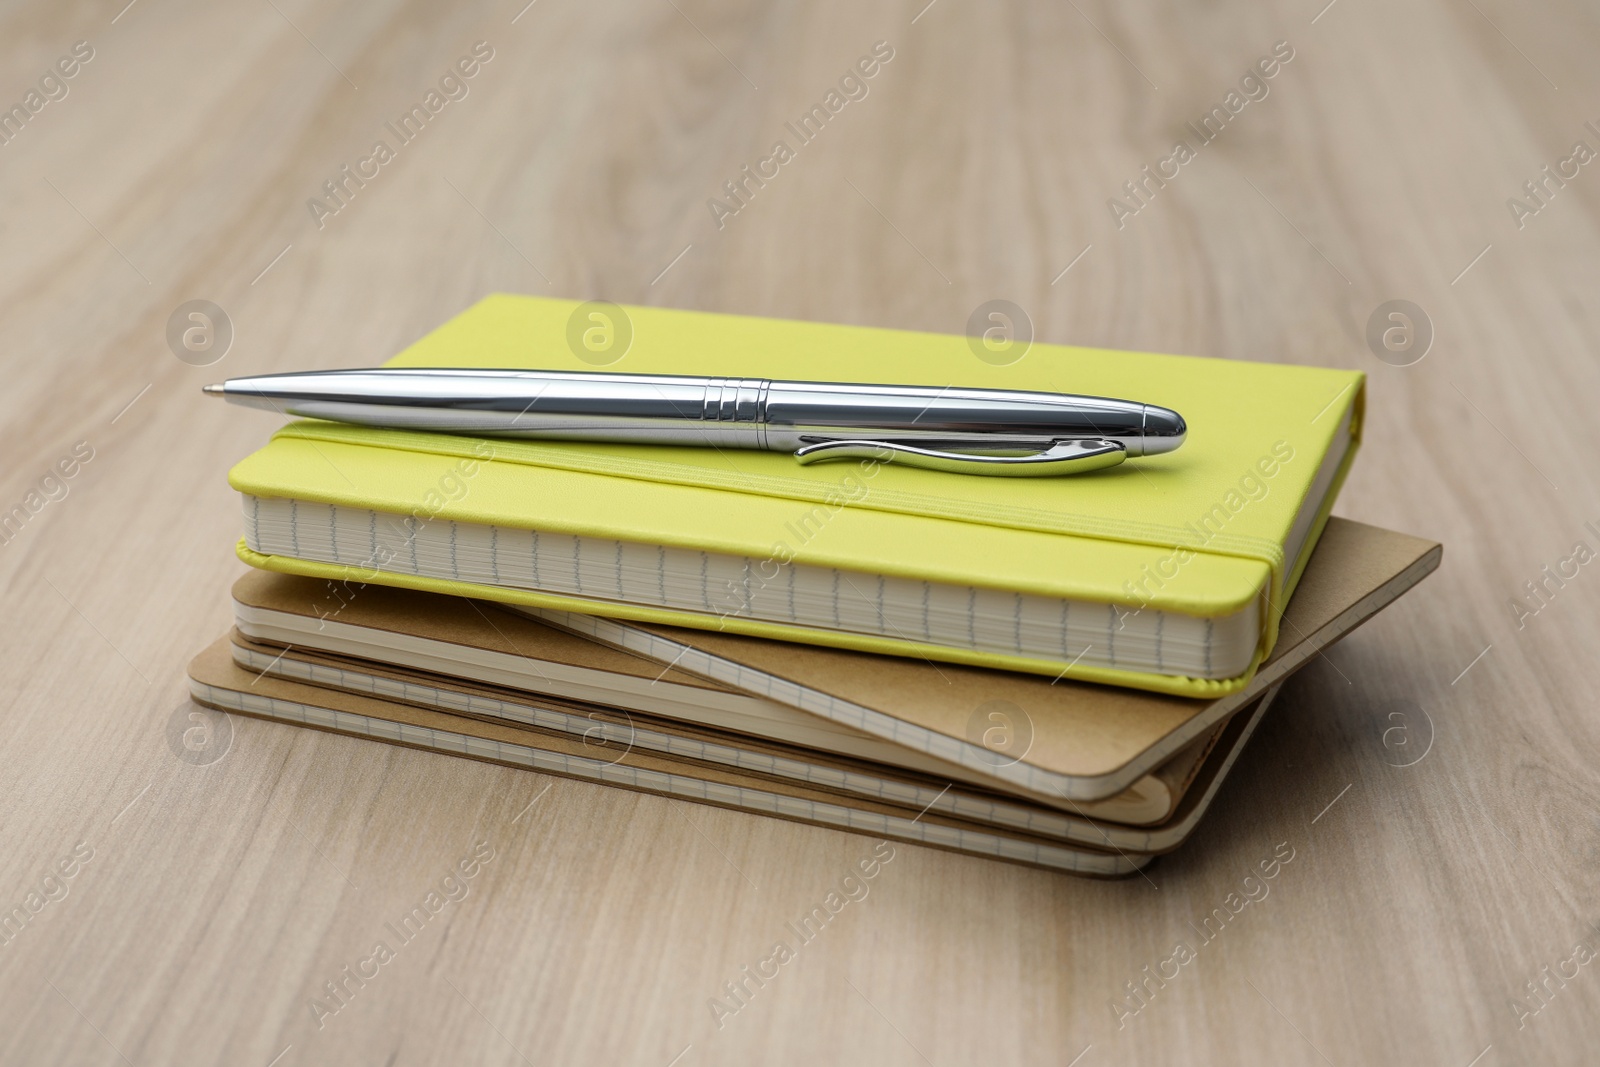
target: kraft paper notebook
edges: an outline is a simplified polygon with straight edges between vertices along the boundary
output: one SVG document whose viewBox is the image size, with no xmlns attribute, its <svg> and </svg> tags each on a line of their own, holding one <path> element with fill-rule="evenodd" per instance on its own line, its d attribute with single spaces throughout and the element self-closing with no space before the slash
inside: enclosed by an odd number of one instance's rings
<svg viewBox="0 0 1600 1067">
<path fill-rule="evenodd" d="M 414 676 L 423 673 L 504 689 L 561 705 L 597 705 L 734 733 L 838 757 L 849 757 L 991 788 L 1003 784 L 981 768 L 972 771 L 803 710 L 723 686 L 547 625 L 463 598 L 371 585 L 358 589 L 327 589 L 326 581 L 253 570 L 234 582 L 234 660 L 247 669 L 401 700 L 418 689 Z M 1205 746 L 1201 739 L 1187 761 L 1176 756 L 1120 793 L 1120 822 L 1156 822 L 1170 813 Z M 461 697 L 455 705 L 439 704 L 449 696 L 429 696 L 429 704 L 467 714 L 494 704 L 494 696 Z M 405 671 L 411 677 L 395 682 L 383 670 Z M 795 645 L 802 655 L 815 649 Z"/>
<path fill-rule="evenodd" d="M 982 794 L 962 797 L 953 789 L 936 792 L 934 802 L 917 807 L 893 801 L 894 790 L 873 798 L 783 777 L 672 757 L 635 746 L 602 750 L 566 733 L 446 713 L 419 706 L 253 673 L 234 663 L 226 637 L 199 654 L 189 667 L 191 696 L 202 704 L 228 711 L 739 810 L 981 856 L 1094 876 L 1130 875 L 1190 836 L 1276 689 L 1228 725 L 1178 809 L 1164 825 L 1145 828 L 1118 827 Z M 993 821 L 963 816 L 969 811 L 993 814 Z"/>
<path fill-rule="evenodd" d="M 1279 639 L 1279 616 L 1321 531 L 1359 441 L 1365 378 L 1354 372 L 1034 344 L 1020 361 L 1000 368 L 978 359 L 964 337 L 637 307 L 624 309 L 632 343 L 606 371 L 1030 389 L 1105 395 L 1173 407 L 1188 419 L 1189 439 L 1178 451 L 1075 477 L 1020 479 L 951 474 L 867 461 L 800 466 L 789 455 L 741 450 L 472 438 L 311 422 L 292 423 L 230 473 L 245 508 L 244 561 L 266 569 L 351 581 L 372 581 L 556 610 L 1072 678 L 1208 699 L 1242 690 Z M 503 295 L 487 298 L 395 357 L 388 365 L 595 370 L 567 340 L 578 302 Z"/>
<path fill-rule="evenodd" d="M 452 714 L 464 719 L 526 727 L 540 732 L 563 734 L 582 742 L 594 758 L 609 759 L 627 749 L 681 761 L 767 776 L 920 811 L 933 810 L 981 823 L 1075 840 L 1102 848 L 1105 840 L 1151 852 L 1151 838 L 1170 822 L 1216 752 L 1227 727 L 1220 727 L 1186 748 L 1129 789 L 1102 800 L 1051 806 L 901 765 L 864 761 L 824 750 L 788 745 L 749 735 L 713 730 L 675 719 L 600 705 L 564 701 L 538 694 L 393 667 L 387 664 L 254 643 L 236 631 L 231 637 L 234 663 L 253 673 Z M 471 734 L 473 726 L 463 721 L 461 731 Z M 1273 688 L 1251 709 L 1264 705 Z"/>
<path fill-rule="evenodd" d="M 764 697 L 748 694 L 466 599 L 370 585 L 334 599 L 322 581 L 255 570 L 234 583 L 234 660 L 249 670 L 468 715 L 503 719 L 583 734 L 596 725 L 579 708 L 597 706 L 660 720 L 659 728 L 638 727 L 638 743 L 675 755 L 704 751 L 696 741 L 681 742 L 685 729 L 713 730 L 731 735 L 792 748 L 793 775 L 811 781 L 809 757 L 845 757 L 989 789 L 1005 789 L 1005 782 L 983 768 L 969 770 Z M 1115 795 L 1081 804 L 1063 796 L 1049 798 L 1054 806 L 1123 823 L 1154 824 L 1171 815 L 1217 734 L 1214 729 Z M 708 758 L 746 765 L 741 748 L 724 743 Z M 998 749 L 990 757 L 998 766 L 1012 758 Z M 802 657 L 818 651 L 807 646 L 790 646 Z"/>
</svg>

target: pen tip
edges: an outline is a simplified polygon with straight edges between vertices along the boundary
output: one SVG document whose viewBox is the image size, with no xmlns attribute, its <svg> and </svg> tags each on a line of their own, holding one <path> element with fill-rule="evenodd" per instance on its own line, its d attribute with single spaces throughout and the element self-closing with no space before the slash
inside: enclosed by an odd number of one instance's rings
<svg viewBox="0 0 1600 1067">
<path fill-rule="evenodd" d="M 211 395 L 221 396 L 225 395 L 225 386 L 221 384 L 207 384 L 202 387 L 202 391 L 206 394 Z"/>
</svg>

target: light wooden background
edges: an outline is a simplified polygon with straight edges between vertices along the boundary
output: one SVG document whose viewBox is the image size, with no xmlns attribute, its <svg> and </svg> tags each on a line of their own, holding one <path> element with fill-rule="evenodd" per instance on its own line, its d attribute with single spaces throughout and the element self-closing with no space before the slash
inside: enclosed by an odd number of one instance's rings
<svg viewBox="0 0 1600 1067">
<path fill-rule="evenodd" d="M 1585 167 L 1519 231 L 1505 202 L 1600 121 L 1600 16 L 1574 1 L 1454 0 L 1161 4 L 1146 0 L 810 4 L 720 0 L 393 2 L 98 0 L 8 5 L 0 17 L 0 102 L 10 105 L 80 39 L 95 56 L 0 154 L 0 510 L 25 501 L 52 464 L 86 441 L 94 458 L 0 550 L 0 908 L 18 906 L 81 841 L 92 857 L 0 951 L 0 1061 L 23 1064 L 678 1063 L 1474 1064 L 1592 1063 L 1600 1040 L 1600 962 L 1585 966 L 1521 1026 L 1511 1001 L 1585 940 L 1600 949 L 1600 772 L 1596 768 L 1600 563 L 1583 567 L 1519 630 L 1509 601 L 1600 521 L 1596 430 L 1600 165 Z M 372 364 L 493 289 L 957 332 L 985 299 L 1017 301 L 1044 340 L 1366 369 L 1371 376 L 1368 438 L 1339 512 L 1447 542 L 1444 567 L 1415 593 L 1291 682 L 1194 841 L 1140 878 L 1103 884 L 901 845 L 870 891 L 720 1030 L 707 1005 L 871 849 L 868 839 L 237 718 L 223 758 L 198 766 L 175 757 L 168 727 L 185 726 L 184 663 L 226 628 L 239 513 L 224 472 L 278 421 L 202 400 L 202 382 L 265 370 Z M 430 127 L 320 231 L 304 204 L 480 39 L 495 57 Z M 719 232 L 705 204 L 880 39 L 896 56 L 831 125 Z M 1105 203 L 1281 39 L 1296 58 L 1121 231 Z M 469 891 L 319 1028 L 308 1004 L 480 840 L 496 851 Z M 1120 1031 L 1109 1004 L 1282 841 L 1296 856 L 1255 903 Z M 221 304 L 237 334 L 224 361 L 203 370 L 178 361 L 163 338 L 168 315 L 191 298 Z M 1421 363 L 1390 367 L 1367 348 L 1367 318 L 1391 298 L 1425 308 L 1436 337 Z"/>
</svg>

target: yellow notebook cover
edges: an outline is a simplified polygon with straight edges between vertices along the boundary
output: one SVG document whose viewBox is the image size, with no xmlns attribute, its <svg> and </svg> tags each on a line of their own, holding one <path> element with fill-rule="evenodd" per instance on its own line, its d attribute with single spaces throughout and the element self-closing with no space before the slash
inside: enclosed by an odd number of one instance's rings
<svg viewBox="0 0 1600 1067">
<path fill-rule="evenodd" d="M 474 438 L 309 421 L 293 422 L 230 471 L 230 484 L 244 495 L 350 507 L 417 518 L 659 545 L 911 579 L 1218 618 L 1261 602 L 1261 644 L 1246 671 L 1231 679 L 1186 678 L 984 652 L 891 637 L 814 630 L 722 613 L 707 614 L 426 577 L 254 552 L 241 540 L 240 557 L 256 567 L 352 582 L 377 582 L 541 607 L 1055 675 L 1197 697 L 1216 697 L 1243 687 L 1276 641 L 1279 616 L 1350 464 L 1360 432 L 1365 377 L 1357 372 L 1036 344 L 1016 363 L 1001 367 L 977 358 L 966 337 L 644 307 L 624 308 L 632 335 L 624 356 L 604 368 L 578 357 L 573 328 L 581 302 L 501 294 L 489 296 L 391 359 L 387 366 L 517 368 L 993 387 L 1112 396 L 1171 407 L 1185 415 L 1190 431 L 1182 449 L 1085 475 L 1035 479 L 991 478 L 872 463 L 798 464 L 788 455 L 747 450 Z M 1351 441 L 1298 561 L 1285 559 L 1285 544 L 1324 458 L 1348 421 Z"/>
</svg>

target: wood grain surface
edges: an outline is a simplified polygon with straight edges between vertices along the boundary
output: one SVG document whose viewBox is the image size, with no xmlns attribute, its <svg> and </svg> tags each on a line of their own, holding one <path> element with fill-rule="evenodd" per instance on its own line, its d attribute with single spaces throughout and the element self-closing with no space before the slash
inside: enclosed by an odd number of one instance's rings
<svg viewBox="0 0 1600 1067">
<path fill-rule="evenodd" d="M 772 4 L 733 0 L 260 3 L 10 3 L 0 13 L 0 106 L 20 105 L 0 139 L 0 512 L 0 635 L 0 910 L 24 909 L 0 939 L 0 1059 L 9 1064 L 833 1063 L 1576 1064 L 1595 1061 L 1600 1025 L 1600 943 L 1600 772 L 1596 771 L 1600 552 L 1599 371 L 1600 166 L 1578 159 L 1600 146 L 1600 20 L 1591 4 L 1461 0 L 1159 4 L 1146 0 Z M 1371 375 L 1366 443 L 1338 507 L 1342 514 L 1446 542 L 1444 567 L 1414 593 L 1290 682 L 1193 842 L 1140 877 L 1104 884 L 906 846 L 763 986 L 745 978 L 873 849 L 872 840 L 245 719 L 205 737 L 184 698 L 183 664 L 227 627 L 240 513 L 224 473 L 279 421 L 202 400 L 199 385 L 230 374 L 375 363 L 494 289 L 960 333 L 986 300 L 1019 304 L 1041 340 L 1363 369 Z M 192 299 L 218 304 L 234 335 L 220 363 L 198 368 L 167 341 L 169 320 Z M 881 40 L 893 51 L 809 144 L 788 132 Z M 783 139 L 793 154 L 734 211 L 723 189 Z M 387 932 L 433 891 L 443 903 L 404 943 Z M 1191 129 L 1233 92 L 1238 111 L 1209 143 Z M 429 121 L 408 144 L 385 130 L 416 104 Z M 346 164 L 370 175 L 335 202 L 323 192 Z M 1293 58 L 1239 87 L 1281 40 Z M 438 88 L 478 41 L 492 57 Z M 1377 313 L 1390 300 L 1413 301 L 1411 328 Z"/>
</svg>

